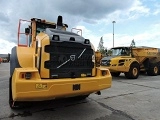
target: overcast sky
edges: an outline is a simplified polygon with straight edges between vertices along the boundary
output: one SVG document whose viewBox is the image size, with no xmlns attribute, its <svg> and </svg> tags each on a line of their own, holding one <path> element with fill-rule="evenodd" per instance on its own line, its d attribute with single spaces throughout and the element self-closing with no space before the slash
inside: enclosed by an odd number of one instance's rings
<svg viewBox="0 0 160 120">
<path fill-rule="evenodd" d="M 141 46 L 160 47 L 160 0 L 0 0 L 0 53 L 10 53 L 12 47 L 17 44 L 17 35 L 18 23 L 19 19 L 25 19 L 29 20 L 36 17 L 37 18 L 46 19 L 47 21 L 51 21 L 56 22 L 58 14 L 63 16 L 63 22 L 69 25 L 68 32 L 72 27 L 81 28 L 83 31 L 83 37 L 89 39 L 94 45 L 96 49 L 100 39 L 103 35 L 104 45 L 107 48 L 111 48 L 113 45 L 113 25 L 112 21 L 117 21 L 114 25 L 115 41 L 114 46 L 129 46 L 132 40 L 134 39 L 137 46 Z"/>
</svg>

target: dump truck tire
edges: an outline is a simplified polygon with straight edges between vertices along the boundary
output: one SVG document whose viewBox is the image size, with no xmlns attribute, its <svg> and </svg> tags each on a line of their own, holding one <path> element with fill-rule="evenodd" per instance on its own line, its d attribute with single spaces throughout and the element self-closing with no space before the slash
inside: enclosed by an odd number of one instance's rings
<svg viewBox="0 0 160 120">
<path fill-rule="evenodd" d="M 129 72 L 126 72 L 124 73 L 126 78 L 131 79 L 137 79 L 139 75 L 140 69 L 139 64 L 137 63 L 132 63 L 130 67 Z"/>
<path fill-rule="evenodd" d="M 157 63 L 150 63 L 149 68 L 149 70 L 147 70 L 147 75 L 152 76 L 157 76 L 159 73 L 159 68 Z"/>
<path fill-rule="evenodd" d="M 158 62 L 158 75 L 160 75 L 160 62 Z"/>
<path fill-rule="evenodd" d="M 111 72 L 111 75 L 115 77 L 118 77 L 120 74 L 120 72 Z"/>
</svg>

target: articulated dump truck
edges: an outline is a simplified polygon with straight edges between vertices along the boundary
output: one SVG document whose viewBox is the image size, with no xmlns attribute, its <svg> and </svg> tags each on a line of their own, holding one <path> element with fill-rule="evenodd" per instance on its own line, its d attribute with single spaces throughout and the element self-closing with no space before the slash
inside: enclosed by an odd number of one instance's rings
<svg viewBox="0 0 160 120">
<path fill-rule="evenodd" d="M 9 91 L 9 104 L 12 109 L 17 108 L 24 107 L 25 103 L 29 104 L 29 101 L 40 101 L 71 97 L 72 98 L 84 99 L 92 93 L 101 94 L 100 90 L 106 89 L 111 87 L 111 83 L 112 77 L 109 70 L 100 66 L 99 62 L 101 58 L 101 54 L 95 51 L 94 48 L 89 39 L 86 39 L 77 33 L 72 31 L 70 32 L 66 30 L 68 26 L 67 24 L 63 24 L 62 16 L 58 16 L 57 23 L 53 23 L 43 20 L 35 18 L 31 19 L 30 21 L 20 19 L 19 23 L 18 32 L 18 45 L 12 48 L 10 59 L 10 68 Z M 20 32 L 21 30 L 20 25 L 21 27 L 23 20 L 25 23 L 29 22 L 29 27 L 25 28 L 25 32 Z M 20 44 L 20 34 L 25 34 L 27 39 L 26 40 L 26 44 Z"/>
<path fill-rule="evenodd" d="M 160 74 L 160 52 L 158 48 L 146 47 L 145 46 L 135 47 L 129 46 L 131 47 L 115 47 L 111 49 L 111 54 L 101 59 L 101 66 L 102 66 L 109 69 L 111 73 L 112 76 L 118 77 L 121 74 L 119 73 L 124 73 L 126 78 L 131 79 L 137 79 L 139 75 L 140 72 L 142 72 L 146 73 L 150 76 L 155 76 L 159 74 Z"/>
</svg>

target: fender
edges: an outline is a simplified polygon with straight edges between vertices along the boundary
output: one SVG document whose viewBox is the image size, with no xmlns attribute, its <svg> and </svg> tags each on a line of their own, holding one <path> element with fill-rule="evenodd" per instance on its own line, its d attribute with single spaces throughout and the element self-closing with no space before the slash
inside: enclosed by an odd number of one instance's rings
<svg viewBox="0 0 160 120">
<path fill-rule="evenodd" d="M 17 55 L 18 62 L 21 67 L 24 68 L 31 67 L 35 67 L 35 48 L 29 47 L 16 47 Z"/>
</svg>

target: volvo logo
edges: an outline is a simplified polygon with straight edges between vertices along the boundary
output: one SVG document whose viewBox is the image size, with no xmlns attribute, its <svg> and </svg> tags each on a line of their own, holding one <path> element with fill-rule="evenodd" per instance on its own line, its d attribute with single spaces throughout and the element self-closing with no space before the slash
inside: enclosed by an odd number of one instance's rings
<svg viewBox="0 0 160 120">
<path fill-rule="evenodd" d="M 67 56 L 63 55 L 60 55 L 58 59 L 59 62 L 62 63 L 66 61 L 67 61 Z"/>
<path fill-rule="evenodd" d="M 75 59 L 76 55 L 70 55 L 70 59 L 71 61 L 75 61 Z"/>
</svg>

